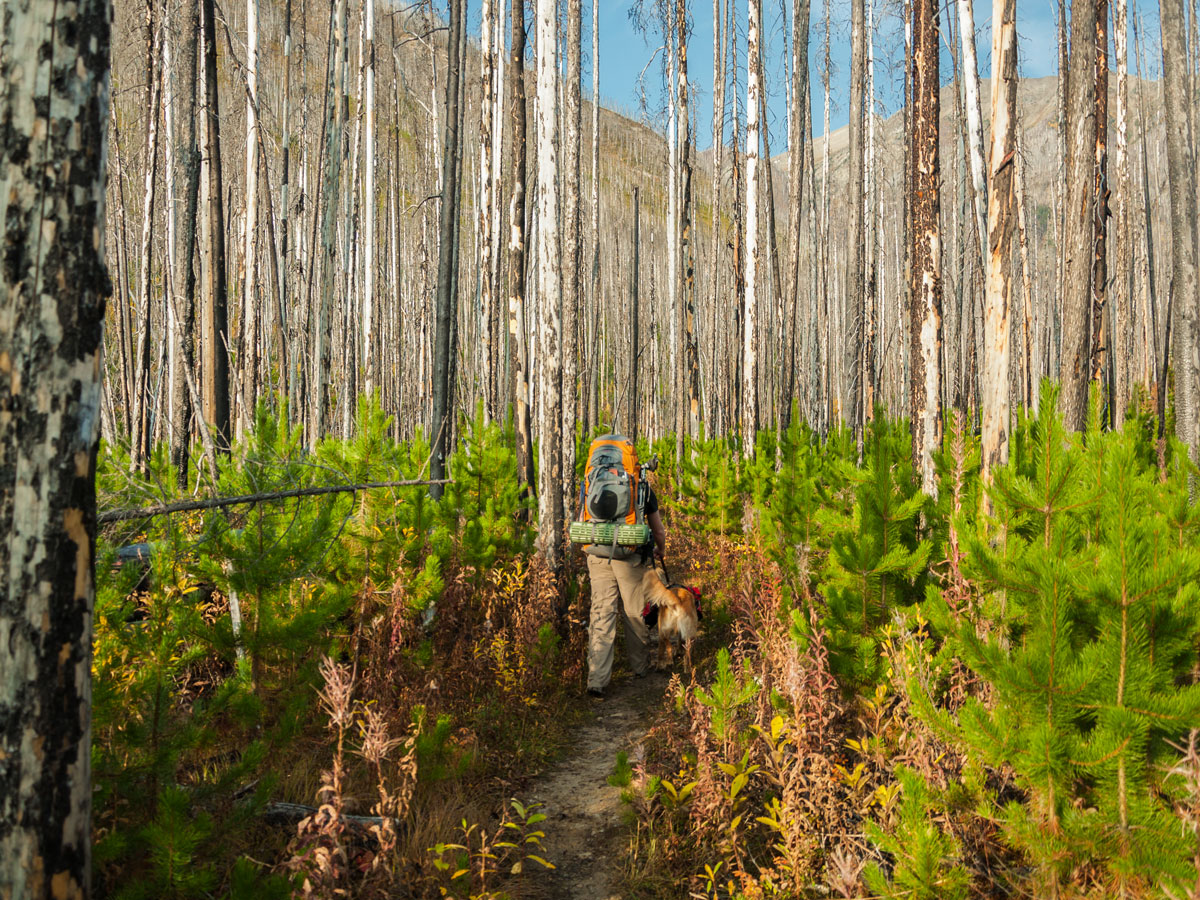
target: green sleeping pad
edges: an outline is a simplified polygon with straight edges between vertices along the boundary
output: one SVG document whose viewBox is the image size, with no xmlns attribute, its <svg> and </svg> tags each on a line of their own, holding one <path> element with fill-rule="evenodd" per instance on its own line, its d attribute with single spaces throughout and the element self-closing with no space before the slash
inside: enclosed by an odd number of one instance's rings
<svg viewBox="0 0 1200 900">
<path fill-rule="evenodd" d="M 612 545 L 615 530 L 617 544 L 623 546 L 642 546 L 651 540 L 650 528 L 645 524 L 619 524 L 599 522 L 572 522 L 569 527 L 569 536 L 572 543 L 608 545 Z"/>
</svg>

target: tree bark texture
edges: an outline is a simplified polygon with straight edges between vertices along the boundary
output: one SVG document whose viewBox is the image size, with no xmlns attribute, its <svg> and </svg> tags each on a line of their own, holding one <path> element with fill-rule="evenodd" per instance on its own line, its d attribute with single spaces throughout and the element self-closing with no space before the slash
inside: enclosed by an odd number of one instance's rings
<svg viewBox="0 0 1200 900">
<path fill-rule="evenodd" d="M 942 334 L 941 301 L 942 291 L 939 174 L 939 75 L 938 8 L 936 0 L 913 0 L 913 30 L 911 144 L 910 156 L 912 168 L 909 233 L 911 244 L 910 300 L 911 304 L 911 374 L 910 397 L 914 469 L 919 473 L 925 494 L 937 497 L 937 481 L 932 455 L 941 445 L 941 350 Z"/>
<path fill-rule="evenodd" d="M 1094 196 L 1095 210 L 1092 291 L 1089 327 L 1089 380 L 1101 388 L 1107 371 L 1106 360 L 1107 341 L 1106 332 L 1107 260 L 1107 229 L 1109 189 L 1107 175 L 1108 96 L 1108 28 L 1109 6 L 1108 0 L 1096 0 L 1095 17 L 1095 149 Z"/>
<path fill-rule="evenodd" d="M 1131 183 L 1129 171 L 1127 119 L 1129 107 L 1127 17 L 1127 0 L 1113 0 L 1113 36 L 1117 77 L 1114 156 L 1115 182 L 1113 194 L 1116 241 L 1116 253 L 1111 310 L 1112 333 L 1114 341 L 1114 426 L 1122 428 L 1129 401 L 1134 346 L 1133 287 L 1132 274 Z"/>
<path fill-rule="evenodd" d="M 864 268 L 866 261 L 864 207 L 864 106 L 866 45 L 864 0 L 852 0 L 851 19 L 851 44 L 849 144 L 849 179 L 848 198 L 851 204 L 849 241 L 847 249 L 849 254 L 848 291 L 846 298 L 846 322 L 850 329 L 846 362 L 849 374 L 848 405 L 849 422 L 861 438 L 861 429 L 866 416 L 862 401 L 865 388 L 864 357 L 864 333 L 868 311 L 865 290 Z"/>
<path fill-rule="evenodd" d="M 680 381 L 683 392 L 677 405 L 677 460 L 682 464 L 684 434 L 698 438 L 700 426 L 699 367 L 696 325 L 694 238 L 692 226 L 693 192 L 692 136 L 689 117 L 688 40 L 689 32 L 686 0 L 677 0 L 675 9 L 678 46 L 678 105 L 680 121 L 680 164 L 681 172 L 680 251 L 682 270 L 682 311 L 681 334 L 683 342 Z M 682 401 L 686 394 L 686 411 Z"/>
<path fill-rule="evenodd" d="M 985 482 L 990 481 L 992 468 L 1007 462 L 1010 427 L 1009 416 L 1010 312 L 1012 307 L 1013 236 L 1015 219 L 1016 94 L 1017 90 L 1015 0 L 993 0 L 992 80 L 991 99 L 991 138 L 988 165 L 988 253 L 986 264 L 983 368 L 981 381 L 982 393 L 982 466 Z"/>
<path fill-rule="evenodd" d="M 1095 4 L 1086 1 L 1073 3 L 1071 21 L 1071 54 L 1068 81 L 1068 127 L 1067 202 L 1065 218 L 1065 276 L 1062 295 L 1063 317 L 1061 372 L 1062 389 L 1061 406 L 1067 428 L 1081 432 L 1086 422 L 1090 366 L 1089 323 L 1092 311 L 1094 258 L 1096 117 L 1095 78 L 1096 53 Z"/>
<path fill-rule="evenodd" d="M 91 795 L 91 642 L 94 593 L 95 467 L 99 433 L 101 386 L 100 355 L 105 302 L 111 290 L 103 255 L 111 10 L 108 0 L 81 0 L 73 5 L 7 0 L 0 25 L 0 185 L 5 201 L 0 211 L 0 397 L 0 565 L 5 573 L 0 583 L 0 897 L 84 899 L 90 895 Z"/>
<path fill-rule="evenodd" d="M 203 251 L 202 366 L 204 412 L 206 423 L 215 430 L 217 446 L 224 451 L 230 447 L 230 410 L 224 207 L 222 200 L 223 185 L 220 146 L 219 98 L 214 0 L 201 0 L 201 11 L 204 53 L 205 112 L 204 117 L 206 208 L 202 224 L 204 231 Z"/>
<path fill-rule="evenodd" d="M 582 192 L 581 169 L 581 135 L 582 123 L 581 90 L 582 23 L 581 0 L 568 0 L 566 53 L 567 59 L 565 161 L 563 226 L 565 230 L 563 259 L 566 269 L 562 278 L 562 410 L 561 423 L 562 445 L 562 489 L 564 506 L 569 507 L 577 489 L 575 482 L 576 429 L 578 414 L 580 339 L 579 319 L 582 295 L 582 240 L 581 217 Z"/>
<path fill-rule="evenodd" d="M 452 426 L 455 360 L 452 351 L 452 332 L 457 311 L 457 299 L 454 293 L 455 235 L 457 229 L 458 197 L 456 154 L 459 148 L 459 36 L 463 27 L 462 0 L 451 0 L 445 97 L 445 126 L 442 149 L 442 184 L 439 226 L 439 249 L 435 306 L 435 338 L 433 358 L 431 479 L 435 481 L 445 478 L 447 459 L 450 451 L 449 438 Z M 431 485 L 431 496 L 441 497 L 442 485 Z"/>
<path fill-rule="evenodd" d="M 151 447 L 151 427 L 153 400 L 151 381 L 151 277 L 157 180 L 160 98 L 161 83 L 159 61 L 161 54 L 161 30 L 156 18 L 156 0 L 147 0 L 145 8 L 145 34 L 146 62 L 145 73 L 146 131 L 144 165 L 142 236 L 138 282 L 138 324 L 132 436 L 130 457 L 132 471 L 145 474 Z"/>
<path fill-rule="evenodd" d="M 480 259 L 480 299 L 482 319 L 481 343 L 485 373 L 484 396 L 485 415 L 491 420 L 501 417 L 498 405 L 499 394 L 494 359 L 499 351 L 491 325 L 493 310 L 496 303 L 496 286 L 493 279 L 492 236 L 497 224 L 493 220 L 493 196 L 498 188 L 493 179 L 493 157 L 495 153 L 492 134 L 492 126 L 497 50 L 492 41 L 496 16 L 496 0 L 483 0 L 481 19 L 481 90 L 483 101 L 480 106 L 480 195 L 477 210 Z"/>
<path fill-rule="evenodd" d="M 1173 265 L 1169 302 L 1174 312 L 1174 329 L 1176 338 L 1175 369 L 1176 435 L 1188 447 L 1192 462 L 1200 461 L 1200 435 L 1197 428 L 1197 389 L 1200 384 L 1200 362 L 1197 358 L 1198 304 L 1200 300 L 1197 296 L 1196 219 L 1197 212 L 1195 163 L 1188 133 L 1188 74 L 1186 69 L 1185 18 L 1182 0 L 1161 0 L 1160 6 L 1166 122 L 1166 136 L 1172 230 Z"/>
<path fill-rule="evenodd" d="M 245 193 L 244 198 L 245 222 L 242 300 L 243 310 L 240 345 L 241 352 L 240 367 L 242 401 L 238 419 L 239 431 L 253 426 L 258 389 L 259 322 L 257 304 L 258 173 L 259 155 L 257 106 L 258 102 L 258 0 L 247 0 L 246 119 L 245 150 Z"/>
<path fill-rule="evenodd" d="M 745 316 L 743 336 L 743 394 L 742 453 L 747 460 L 753 457 L 759 422 L 759 394 L 757 329 L 758 317 L 757 289 L 759 278 L 759 220 L 758 187 L 760 88 L 759 39 L 760 0 L 749 0 L 747 85 L 746 172 Z"/>
<path fill-rule="evenodd" d="M 538 212 L 537 271 L 539 316 L 538 351 L 540 365 L 539 432 L 538 548 L 551 571 L 558 572 L 562 559 L 563 516 L 561 427 L 562 423 L 562 346 L 560 342 L 562 301 L 561 242 L 559 230 L 559 172 L 556 103 L 558 89 L 557 0 L 537 0 L 536 14 L 537 54 L 537 104 L 536 108 L 538 176 L 537 187 Z"/>
<path fill-rule="evenodd" d="M 518 473 L 522 483 L 532 488 L 534 484 L 534 466 L 529 406 L 530 374 L 528 340 L 525 330 L 526 234 L 527 122 L 524 59 L 526 45 L 524 3 L 514 0 L 511 9 L 511 20 L 512 148 L 513 177 L 509 213 L 510 236 L 508 245 L 509 259 L 509 338 L 515 348 L 514 413 L 517 441 Z"/>
<path fill-rule="evenodd" d="M 781 415 L 781 424 L 785 429 L 790 422 L 795 391 L 796 347 L 799 337 L 796 325 L 800 300 L 800 275 L 801 263 L 800 244 L 803 204 L 804 166 L 810 126 L 808 61 L 809 47 L 810 0 L 800 0 L 794 4 L 791 86 L 791 130 L 788 147 L 789 187 L 787 294 L 791 308 L 791 319 L 787 331 Z"/>
</svg>

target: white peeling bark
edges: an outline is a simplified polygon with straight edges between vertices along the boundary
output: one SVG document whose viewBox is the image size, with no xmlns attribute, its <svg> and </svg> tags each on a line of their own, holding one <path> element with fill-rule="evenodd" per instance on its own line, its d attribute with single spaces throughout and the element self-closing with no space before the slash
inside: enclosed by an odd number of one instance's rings
<svg viewBox="0 0 1200 900">
<path fill-rule="evenodd" d="M 539 548 L 551 570 L 557 571 L 561 565 L 563 522 L 562 483 L 561 402 L 562 352 L 560 341 L 562 299 L 558 185 L 559 173 L 556 103 L 558 95 L 557 24 L 557 0 L 538 0 L 536 9 L 537 91 L 536 121 L 538 173 L 537 186 L 538 221 L 537 254 L 539 373 L 540 377 L 538 413 L 539 427 Z"/>
<path fill-rule="evenodd" d="M 973 10 L 973 0 L 958 0 L 957 4 L 962 42 L 967 131 L 973 207 L 975 215 L 979 246 L 986 256 L 988 244 L 987 209 L 982 132 L 980 91 Z M 993 97 L 991 110 L 995 111 L 995 101 Z M 993 86 L 996 79 L 993 73 Z"/>
<path fill-rule="evenodd" d="M 758 25 L 760 0 L 749 0 L 746 160 L 746 244 L 745 271 L 745 318 L 743 356 L 743 391 L 742 454 L 747 460 L 753 456 L 758 423 L 757 307 L 756 292 L 759 265 L 758 226 L 759 90 L 759 32 Z"/>
<path fill-rule="evenodd" d="M 985 287 L 984 352 L 982 362 L 982 466 L 985 483 L 990 483 L 993 467 L 1006 463 L 1008 456 L 1010 396 L 1009 389 L 1011 284 L 1015 186 L 1016 42 L 1015 0 L 993 0 L 993 19 L 991 107 L 992 130 L 988 168 L 988 249 Z M 985 494 L 985 508 L 991 508 Z"/>
</svg>

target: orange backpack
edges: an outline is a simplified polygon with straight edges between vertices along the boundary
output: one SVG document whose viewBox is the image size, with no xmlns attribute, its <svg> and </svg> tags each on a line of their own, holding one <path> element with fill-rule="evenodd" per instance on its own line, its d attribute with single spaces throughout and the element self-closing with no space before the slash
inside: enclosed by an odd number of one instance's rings
<svg viewBox="0 0 1200 900">
<path fill-rule="evenodd" d="M 642 521 L 641 468 L 634 442 L 623 436 L 609 434 L 597 438 L 590 444 L 581 493 L 582 521 L 589 522 L 597 521 L 635 524 Z M 603 500 L 609 500 L 607 508 Z M 613 496 L 604 497 L 606 493 Z"/>
</svg>

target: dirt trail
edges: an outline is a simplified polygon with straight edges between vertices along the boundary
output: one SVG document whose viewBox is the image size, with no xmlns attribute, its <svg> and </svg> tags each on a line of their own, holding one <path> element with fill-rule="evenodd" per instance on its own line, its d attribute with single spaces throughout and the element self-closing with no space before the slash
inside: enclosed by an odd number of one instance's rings
<svg viewBox="0 0 1200 900">
<path fill-rule="evenodd" d="M 631 753 L 646 733 L 668 682 L 668 675 L 652 671 L 644 680 L 625 675 L 614 679 L 603 701 L 588 700 L 595 712 L 594 719 L 581 727 L 569 755 L 532 785 L 529 796 L 542 803 L 546 816 L 544 849 L 546 858 L 556 865 L 556 870 L 539 874 L 530 894 L 545 900 L 622 900 L 619 889 L 626 852 L 626 831 L 621 818 L 620 789 L 607 784 L 619 750 Z"/>
</svg>

